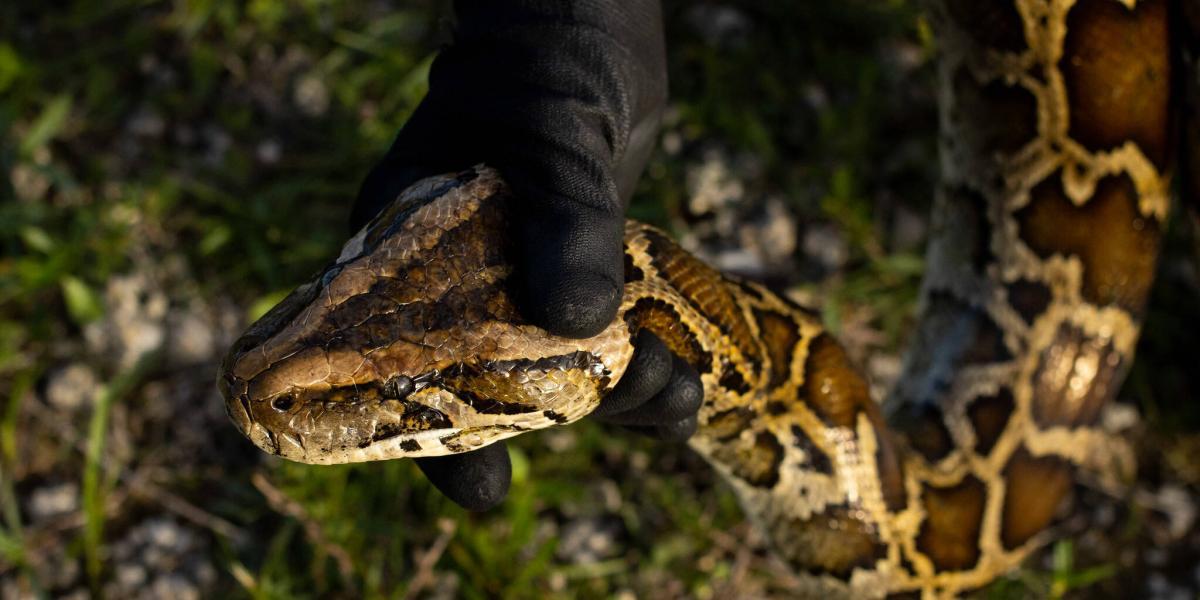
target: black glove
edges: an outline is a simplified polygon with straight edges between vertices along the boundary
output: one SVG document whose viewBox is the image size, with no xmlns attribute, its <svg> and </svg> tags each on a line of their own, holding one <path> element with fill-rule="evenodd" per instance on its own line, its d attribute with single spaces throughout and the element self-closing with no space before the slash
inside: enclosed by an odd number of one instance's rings
<svg viewBox="0 0 1200 600">
<path fill-rule="evenodd" d="M 497 168 L 520 200 L 514 220 L 516 303 L 530 321 L 560 336 L 585 337 L 597 334 L 615 318 L 623 288 L 622 238 L 625 207 L 654 144 L 660 114 L 666 99 L 666 75 L 661 12 L 658 0 L 461 0 L 455 3 L 458 25 L 454 41 L 432 63 L 429 92 L 398 135 L 387 155 L 365 179 L 351 218 L 355 230 L 412 183 L 429 175 L 466 169 L 482 162 Z M 640 334 L 629 370 L 596 412 L 602 419 L 672 440 L 686 439 L 696 428 L 695 415 L 702 396 L 698 375 L 651 334 Z M 512 469 L 503 442 L 467 454 L 416 460 L 426 476 L 448 497 L 470 510 L 484 510 L 498 504 L 507 493 Z"/>
</svg>

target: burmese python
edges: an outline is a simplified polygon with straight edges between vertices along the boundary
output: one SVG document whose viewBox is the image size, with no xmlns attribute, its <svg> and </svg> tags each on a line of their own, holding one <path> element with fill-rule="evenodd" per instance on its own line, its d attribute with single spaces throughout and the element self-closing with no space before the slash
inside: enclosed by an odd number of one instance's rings
<svg viewBox="0 0 1200 600">
<path fill-rule="evenodd" d="M 312 464 L 438 455 L 465 451 L 524 432 L 569 423 L 587 415 L 621 376 L 632 353 L 631 335 L 648 328 L 701 373 L 706 397 L 691 445 L 733 485 L 748 515 L 768 531 L 776 549 L 804 574 L 813 594 L 841 593 L 859 597 L 909 592 L 941 597 L 979 586 L 1013 567 L 1048 538 L 1044 530 L 1079 469 L 1100 466 L 1113 457 L 1095 426 L 1101 408 L 1114 395 L 1131 360 L 1156 259 L 1159 231 L 1168 208 L 1169 38 L 1166 2 L 953 0 L 932 7 L 940 36 L 942 184 L 939 188 L 918 332 L 886 419 L 865 382 L 813 313 L 754 283 L 723 277 L 649 226 L 627 223 L 625 300 L 617 319 L 598 336 L 584 341 L 554 337 L 521 321 L 505 289 L 508 190 L 495 172 L 485 168 L 426 180 L 412 187 L 347 243 L 336 262 L 253 325 L 227 355 L 219 381 L 232 419 L 255 444 L 269 453 Z"/>
</svg>

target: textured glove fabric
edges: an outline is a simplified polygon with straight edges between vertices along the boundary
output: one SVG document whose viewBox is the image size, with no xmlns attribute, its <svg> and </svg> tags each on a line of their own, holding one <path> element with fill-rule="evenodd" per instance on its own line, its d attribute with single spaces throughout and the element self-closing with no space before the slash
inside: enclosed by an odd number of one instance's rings
<svg viewBox="0 0 1200 600">
<path fill-rule="evenodd" d="M 441 51 L 431 67 L 428 93 L 398 135 L 387 155 L 365 179 L 350 220 L 356 230 L 410 184 L 424 177 L 485 163 L 498 169 L 514 191 L 514 275 L 517 306 L 529 321 L 561 336 L 584 337 L 595 335 L 611 322 L 621 301 L 623 285 L 622 235 L 625 209 L 654 143 L 667 92 L 661 10 L 658 0 L 461 0 L 455 3 L 457 26 L 453 42 Z M 661 341 L 649 334 L 639 337 L 633 365 L 597 413 L 601 417 L 646 434 L 672 440 L 685 439 L 694 430 L 699 380 L 693 369 L 672 357 Z M 478 451 L 434 459 L 417 459 L 422 471 L 446 495 L 469 510 L 484 510 L 500 502 L 508 489 L 511 466 L 502 442 Z"/>
<path fill-rule="evenodd" d="M 464 169 L 484 161 L 501 171 L 517 196 L 517 255 L 519 304 L 527 318 L 554 333 L 574 337 L 594 336 L 610 322 L 620 301 L 622 280 L 621 242 L 625 204 L 652 148 L 659 116 L 666 99 L 666 76 L 660 8 L 656 0 L 531 1 L 527 0 L 456 2 L 458 25 L 455 41 L 440 53 L 431 68 L 429 92 L 399 134 L 386 158 L 367 179 L 356 219 L 373 214 L 407 185 L 425 175 Z"/>
</svg>

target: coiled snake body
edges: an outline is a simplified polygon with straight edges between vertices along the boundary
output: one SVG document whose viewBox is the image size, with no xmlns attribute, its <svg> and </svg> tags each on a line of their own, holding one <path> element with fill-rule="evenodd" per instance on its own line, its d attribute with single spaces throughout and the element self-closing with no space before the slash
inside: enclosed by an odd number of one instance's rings
<svg viewBox="0 0 1200 600">
<path fill-rule="evenodd" d="M 1168 203 L 1169 35 L 1165 2 L 1064 1 L 964 2 L 937 3 L 932 14 L 941 34 L 942 171 L 918 333 L 886 418 L 843 351 L 810 312 L 753 283 L 723 277 L 652 228 L 630 221 L 625 232 L 625 294 L 618 318 L 597 337 L 581 340 L 557 338 L 522 321 L 507 295 L 506 220 L 509 192 L 497 174 L 487 168 L 426 180 L 412 187 L 347 244 L 336 262 L 253 325 L 228 354 L 219 380 L 232 420 L 261 449 L 296 461 L 329 464 L 464 452 L 527 431 L 569 423 L 590 413 L 625 371 L 634 333 L 648 328 L 701 373 L 706 398 L 691 445 L 734 487 L 748 515 L 767 530 L 778 552 L 804 573 L 813 594 L 867 597 L 904 592 L 943 597 L 985 584 L 1047 541 L 1044 531 L 1079 468 L 1103 468 L 1117 458 L 1094 425 L 1131 361 Z"/>
</svg>

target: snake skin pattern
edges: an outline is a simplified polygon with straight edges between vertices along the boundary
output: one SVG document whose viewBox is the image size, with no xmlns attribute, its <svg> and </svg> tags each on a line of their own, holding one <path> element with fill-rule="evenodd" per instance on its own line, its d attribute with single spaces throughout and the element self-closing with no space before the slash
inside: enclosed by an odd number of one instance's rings
<svg viewBox="0 0 1200 600">
<path fill-rule="evenodd" d="M 631 337 L 649 329 L 700 372 L 705 389 L 698 433 L 688 442 L 724 476 L 748 513 L 819 597 L 954 596 L 1005 573 L 1050 539 L 1046 530 L 1079 470 L 1109 469 L 1121 456 L 1095 426 L 1103 406 L 1114 396 L 1132 359 L 1169 201 L 1170 39 L 1165 1 L 947 0 L 931 7 L 941 44 L 941 173 L 918 331 L 903 376 L 883 412 L 845 353 L 813 313 L 757 285 L 720 275 L 651 227 L 629 221 L 625 237 L 625 299 L 616 320 L 597 337 L 581 340 L 554 337 L 522 320 L 507 294 L 507 187 L 487 167 L 417 183 L 347 243 L 336 262 L 253 325 L 227 355 L 219 380 L 230 416 L 242 431 L 265 452 L 308 463 L 339 463 L 463 452 L 528 431 L 570 423 L 590 413 L 620 378 L 632 354 Z"/>
</svg>

